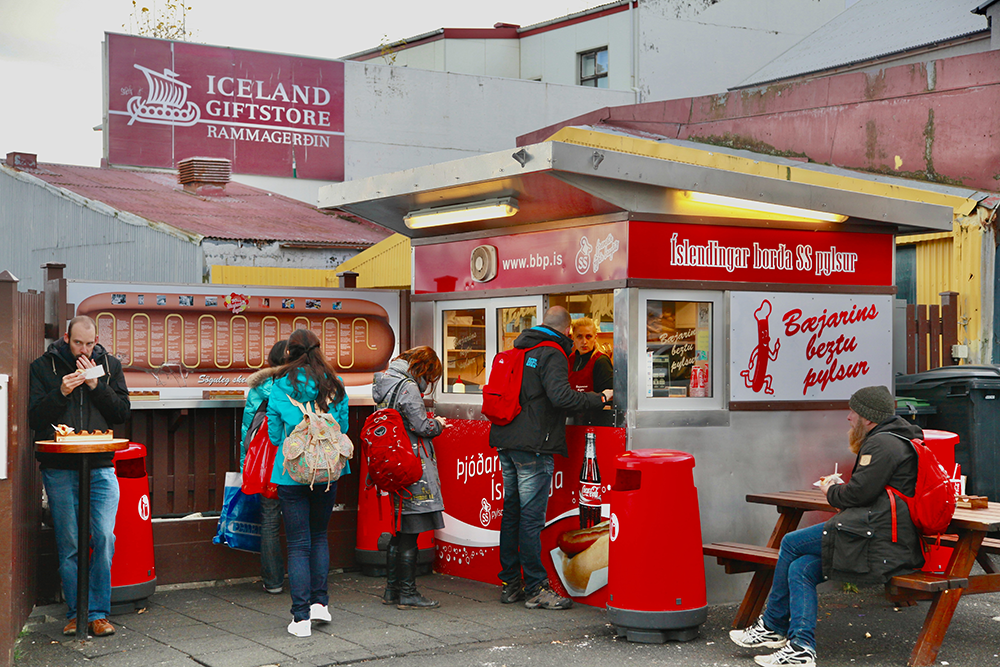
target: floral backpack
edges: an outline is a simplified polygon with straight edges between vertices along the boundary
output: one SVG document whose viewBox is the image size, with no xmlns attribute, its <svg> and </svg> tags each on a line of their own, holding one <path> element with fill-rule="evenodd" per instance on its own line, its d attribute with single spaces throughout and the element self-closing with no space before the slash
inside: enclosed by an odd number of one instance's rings
<svg viewBox="0 0 1000 667">
<path fill-rule="evenodd" d="M 333 482 L 338 480 L 345 466 L 353 454 L 354 445 L 346 434 L 342 433 L 338 423 L 333 415 L 323 412 L 315 413 L 315 407 L 310 403 L 302 404 L 289 396 L 289 401 L 301 410 L 304 417 L 286 438 L 283 443 L 284 469 L 295 482 L 309 485 L 311 489 L 315 483 L 327 483 L 327 490 Z"/>
</svg>

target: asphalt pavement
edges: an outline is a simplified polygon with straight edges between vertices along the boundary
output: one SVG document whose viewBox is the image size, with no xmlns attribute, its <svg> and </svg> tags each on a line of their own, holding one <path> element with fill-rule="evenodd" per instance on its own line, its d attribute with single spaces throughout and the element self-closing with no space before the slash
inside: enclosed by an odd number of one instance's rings
<svg viewBox="0 0 1000 667">
<path fill-rule="evenodd" d="M 521 604 L 500 605 L 499 587 L 437 574 L 419 577 L 418 584 L 422 593 L 442 602 L 439 609 L 403 611 L 380 604 L 383 581 L 352 572 L 330 574 L 331 624 L 314 624 L 311 638 L 297 638 L 287 634 L 290 600 L 288 594 L 268 595 L 257 581 L 223 582 L 197 587 L 160 587 L 143 610 L 111 618 L 118 630 L 114 636 L 81 641 L 61 635 L 66 610 L 62 604 L 35 609 L 16 647 L 15 664 L 19 667 L 57 667 L 83 665 L 99 667 L 264 667 L 307 667 L 362 664 L 372 667 L 518 667 L 582 667 L 614 665 L 675 665 L 685 667 L 754 667 L 753 652 L 733 645 L 727 636 L 737 605 L 712 605 L 698 638 L 684 643 L 637 644 L 616 636 L 603 610 L 578 605 L 567 611 L 526 610 Z M 877 587 L 849 593 L 826 584 L 821 594 L 817 635 L 819 666 L 905 666 L 929 603 L 894 609 Z M 961 601 L 938 657 L 937 665 L 1000 666 L 1000 594 L 970 596 Z"/>
</svg>

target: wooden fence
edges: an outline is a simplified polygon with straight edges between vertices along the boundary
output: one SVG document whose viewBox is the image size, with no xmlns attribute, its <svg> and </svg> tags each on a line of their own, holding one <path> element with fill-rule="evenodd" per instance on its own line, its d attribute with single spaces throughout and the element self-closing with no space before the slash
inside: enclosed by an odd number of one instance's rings
<svg viewBox="0 0 1000 667">
<path fill-rule="evenodd" d="M 945 366 L 957 365 L 956 360 L 952 356 L 952 346 L 958 345 L 958 292 L 941 292 L 941 305 L 920 305 L 908 304 L 906 310 L 906 328 L 907 344 L 906 373 L 911 374 Z"/>
<path fill-rule="evenodd" d="M 0 372 L 9 377 L 0 397 L 7 405 L 6 442 L 6 459 L 5 478 L 0 480 L 0 554 L 0 642 L 0 665 L 13 665 L 14 644 L 34 605 L 36 585 L 36 548 L 39 522 L 41 490 L 40 479 L 34 459 L 27 413 L 30 362 L 44 351 L 44 294 L 32 291 L 24 293 L 18 291 L 18 280 L 7 271 L 0 272 Z"/>
</svg>

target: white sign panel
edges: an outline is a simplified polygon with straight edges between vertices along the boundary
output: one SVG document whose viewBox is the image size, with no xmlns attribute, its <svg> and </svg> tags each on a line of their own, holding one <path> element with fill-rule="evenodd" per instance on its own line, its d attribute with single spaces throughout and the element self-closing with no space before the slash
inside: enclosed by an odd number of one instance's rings
<svg viewBox="0 0 1000 667">
<path fill-rule="evenodd" d="M 891 295 L 869 295 L 732 292 L 730 308 L 730 338 L 731 354 L 730 377 L 730 401 L 771 401 L 846 400 L 859 388 L 872 385 L 892 386 L 892 318 Z"/>
</svg>

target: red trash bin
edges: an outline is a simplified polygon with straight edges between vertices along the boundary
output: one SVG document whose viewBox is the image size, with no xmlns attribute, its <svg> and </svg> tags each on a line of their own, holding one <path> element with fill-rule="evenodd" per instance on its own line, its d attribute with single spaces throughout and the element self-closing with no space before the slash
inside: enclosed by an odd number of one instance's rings
<svg viewBox="0 0 1000 667">
<path fill-rule="evenodd" d="M 355 557 L 363 575 L 375 577 L 384 577 L 386 552 L 378 549 L 379 538 L 383 534 L 391 536 L 393 531 L 392 504 L 387 494 L 380 494 L 374 487 L 366 488 L 366 482 L 368 473 L 366 456 L 359 457 L 358 471 L 359 489 Z M 426 531 L 418 536 L 417 544 L 418 550 L 417 575 L 429 574 L 432 570 L 435 556 L 433 531 Z"/>
<path fill-rule="evenodd" d="M 608 616 L 617 633 L 632 641 L 646 643 L 662 643 L 668 640 L 687 641 L 697 637 L 699 626 L 707 619 L 707 599 L 697 491 L 693 481 L 694 458 L 691 454 L 671 450 L 647 449 L 630 451 L 618 456 L 615 479 L 608 496 L 611 514 L 608 584 L 609 588 Z"/>
<path fill-rule="evenodd" d="M 113 460 L 120 491 L 120 495 L 114 532 L 116 537 L 111 572 L 111 614 L 125 613 L 145 606 L 145 600 L 155 592 L 157 578 L 155 568 L 148 482 L 145 464 L 146 448 L 142 444 L 130 443 L 128 448 L 116 452 Z"/>
</svg>

